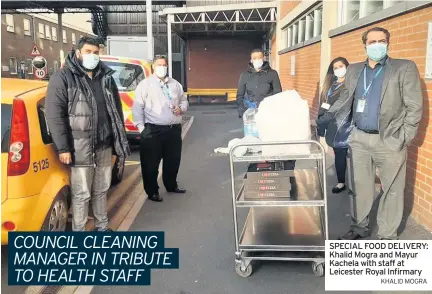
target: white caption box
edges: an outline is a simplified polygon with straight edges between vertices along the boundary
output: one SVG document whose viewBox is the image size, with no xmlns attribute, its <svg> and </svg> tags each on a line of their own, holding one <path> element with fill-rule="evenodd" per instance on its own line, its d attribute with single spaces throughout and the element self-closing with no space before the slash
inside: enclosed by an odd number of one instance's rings
<svg viewBox="0 0 432 294">
<path fill-rule="evenodd" d="M 432 291 L 432 240 L 418 241 L 383 241 L 363 240 L 361 241 L 326 241 L 325 262 L 325 291 L 331 291 Z"/>
</svg>

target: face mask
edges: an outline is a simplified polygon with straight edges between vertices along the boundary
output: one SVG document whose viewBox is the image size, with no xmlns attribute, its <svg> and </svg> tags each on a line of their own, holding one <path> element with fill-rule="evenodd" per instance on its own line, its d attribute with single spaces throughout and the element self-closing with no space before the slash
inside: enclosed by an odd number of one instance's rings
<svg viewBox="0 0 432 294">
<path fill-rule="evenodd" d="M 167 67 L 163 66 L 157 66 L 155 69 L 155 73 L 157 77 L 162 78 L 166 77 L 167 73 Z"/>
<path fill-rule="evenodd" d="M 377 62 L 384 58 L 386 56 L 387 52 L 387 44 L 377 43 L 366 46 L 366 50 L 367 54 L 370 59 Z"/>
<path fill-rule="evenodd" d="M 261 59 L 257 60 L 253 60 L 252 63 L 255 69 L 259 69 L 261 68 L 263 64 L 263 60 Z"/>
<path fill-rule="evenodd" d="M 99 62 L 99 55 L 93 54 L 82 54 L 82 65 L 87 69 L 92 70 L 96 68 Z"/>
<path fill-rule="evenodd" d="M 339 68 L 335 70 L 334 69 L 334 74 L 337 78 L 341 78 L 345 77 L 346 73 L 346 69 L 347 71 L 346 67 L 341 67 L 343 68 Z"/>
</svg>

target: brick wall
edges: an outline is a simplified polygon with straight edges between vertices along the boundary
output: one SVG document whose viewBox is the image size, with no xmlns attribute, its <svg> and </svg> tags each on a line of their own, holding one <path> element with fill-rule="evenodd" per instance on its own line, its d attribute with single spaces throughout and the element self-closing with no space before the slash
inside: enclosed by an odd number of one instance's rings
<svg viewBox="0 0 432 294">
<path fill-rule="evenodd" d="M 320 42 L 312 45 L 308 46 L 286 53 L 280 55 L 279 64 L 279 73 L 283 90 L 288 90 L 295 89 L 303 99 L 307 99 L 310 109 L 311 118 L 317 117 L 318 106 L 320 73 L 320 63 L 321 49 Z M 292 0 L 294 1 L 282 1 L 281 4 L 279 16 L 281 20 L 296 7 L 301 1 Z M 291 56 L 295 56 L 295 75 L 291 77 Z"/>
<path fill-rule="evenodd" d="M 54 72 L 54 60 L 58 60 L 58 65 L 60 68 L 60 42 L 62 42 L 62 32 L 59 31 L 57 24 L 42 19 L 34 18 L 35 30 L 33 30 L 33 24 L 31 16 L 24 14 L 14 14 L 14 32 L 8 32 L 6 28 L 6 15 L 1 14 L 1 34 L 2 38 L 1 47 L 2 52 L 1 57 L 1 65 L 9 67 L 9 58 L 17 58 L 18 68 L 19 69 L 21 60 L 26 62 L 26 67 L 30 68 L 32 56 L 30 54 L 32 49 L 35 44 L 34 37 L 34 31 L 36 34 L 36 44 L 41 54 L 47 61 L 47 65 L 48 73 L 51 74 Z M 86 35 L 86 33 L 66 27 L 65 28 L 67 36 L 67 44 L 63 43 L 63 48 L 65 55 L 73 48 L 72 39 L 72 33 L 75 33 L 76 38 L 76 42 L 78 42 L 81 35 Z M 50 26 L 51 40 L 45 39 L 39 37 L 39 25 L 40 23 L 44 25 L 44 30 L 46 25 Z M 24 30 L 24 19 L 30 20 L 30 35 L 25 35 Z M 5 72 L 2 67 L 2 77 L 18 77 L 18 75 L 10 73 L 10 70 Z M 57 31 L 57 41 L 52 40 L 52 27 L 55 27 Z M 32 79 L 31 69 L 26 71 L 26 78 Z"/>
<path fill-rule="evenodd" d="M 425 72 L 426 45 L 428 24 L 432 19 L 432 7 L 429 7 L 381 22 L 373 25 L 386 28 L 390 31 L 391 35 L 389 55 L 395 58 L 401 58 L 413 60 L 417 65 L 420 72 L 424 99 L 424 113 L 417 137 L 412 145 L 409 149 L 408 161 L 406 195 L 406 216 L 410 213 L 413 218 L 425 226 L 432 231 L 432 135 L 431 116 L 429 112 L 432 107 L 432 81 L 424 79 Z M 344 56 L 351 62 L 358 62 L 366 59 L 365 53 L 361 40 L 361 35 L 368 28 L 364 28 L 336 37 L 332 39 L 332 57 Z"/>
<path fill-rule="evenodd" d="M 281 55 L 280 58 L 279 72 L 283 90 L 289 90 L 293 89 L 297 91 L 303 99 L 307 100 L 310 107 L 310 113 L 312 118 L 317 117 L 319 92 L 320 70 L 320 66 L 321 48 L 320 43 L 316 43 Z M 291 77 L 291 56 L 295 56 L 295 75 Z"/>
<path fill-rule="evenodd" d="M 256 48 L 260 48 L 260 41 L 249 38 L 242 39 L 230 37 L 226 38 L 192 39 L 188 41 L 188 50 L 187 63 L 188 61 L 187 82 L 188 88 L 195 89 L 216 89 L 237 88 L 240 74 L 247 69 L 247 65 L 250 60 L 250 52 Z"/>
</svg>

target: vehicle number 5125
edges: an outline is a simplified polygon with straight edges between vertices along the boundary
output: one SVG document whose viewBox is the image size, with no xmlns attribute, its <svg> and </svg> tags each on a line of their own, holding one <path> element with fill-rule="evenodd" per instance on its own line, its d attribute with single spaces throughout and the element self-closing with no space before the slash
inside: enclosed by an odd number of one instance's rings
<svg viewBox="0 0 432 294">
<path fill-rule="evenodd" d="M 33 168 L 34 172 L 37 172 L 42 170 L 50 168 L 49 167 L 49 161 L 48 159 L 44 159 L 33 163 Z"/>
</svg>

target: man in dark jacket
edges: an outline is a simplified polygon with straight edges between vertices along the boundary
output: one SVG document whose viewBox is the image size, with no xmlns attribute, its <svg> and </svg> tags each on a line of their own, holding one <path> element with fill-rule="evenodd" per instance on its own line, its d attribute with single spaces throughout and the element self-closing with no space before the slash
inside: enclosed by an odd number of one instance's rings
<svg viewBox="0 0 432 294">
<path fill-rule="evenodd" d="M 251 59 L 247 70 L 241 74 L 238 86 L 237 95 L 237 100 L 239 117 L 242 117 L 244 112 L 252 105 L 256 108 L 262 100 L 267 97 L 282 92 L 281 83 L 277 72 L 271 68 L 268 62 L 264 60 L 264 52 L 260 49 L 254 49 L 251 53 Z"/>
<path fill-rule="evenodd" d="M 62 163 L 71 166 L 71 181 L 73 224 L 73 231 L 84 231 L 88 216 L 88 203 L 92 198 L 92 208 L 95 218 L 95 225 L 98 231 L 107 231 L 108 220 L 106 204 L 107 200 L 107 192 L 111 184 L 112 160 L 113 154 L 123 159 L 130 155 L 129 145 L 126 137 L 119 93 L 112 76 L 115 72 L 99 61 L 99 41 L 91 37 L 84 37 L 79 41 L 76 52 L 70 52 L 65 61 L 65 65 L 52 76 L 49 83 L 46 100 L 46 112 L 47 122 L 52 135 L 53 141 Z"/>
</svg>

